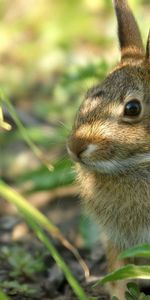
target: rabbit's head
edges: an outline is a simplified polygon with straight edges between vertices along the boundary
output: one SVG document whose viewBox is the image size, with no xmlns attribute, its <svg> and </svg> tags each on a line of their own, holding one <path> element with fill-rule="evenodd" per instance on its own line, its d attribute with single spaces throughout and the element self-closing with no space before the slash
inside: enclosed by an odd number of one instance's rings
<svg viewBox="0 0 150 300">
<path fill-rule="evenodd" d="M 94 87 L 88 91 L 86 96 L 78 111 L 74 125 L 68 143 L 68 152 L 73 159 L 90 170 L 94 170 L 103 173 L 117 173 L 125 170 L 132 169 L 136 166 L 144 165 L 150 163 L 150 33 L 149 35 L 145 54 L 140 33 L 134 17 L 125 0 L 114 0 L 114 5 L 118 23 L 118 33 L 121 52 L 121 60 L 117 67 L 112 71 L 102 83 Z"/>
</svg>

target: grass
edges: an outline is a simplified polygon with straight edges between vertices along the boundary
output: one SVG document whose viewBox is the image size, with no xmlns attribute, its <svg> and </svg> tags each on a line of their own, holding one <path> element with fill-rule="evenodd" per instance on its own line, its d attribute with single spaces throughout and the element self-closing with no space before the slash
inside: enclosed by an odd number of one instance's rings
<svg viewBox="0 0 150 300">
<path fill-rule="evenodd" d="M 8 4 L 3 0 L 0 11 L 1 15 L 1 39 L 0 52 L 2 61 L 1 80 L 1 85 L 6 94 L 1 91 L 0 114 L 0 127 L 1 133 L 0 137 L 1 151 L 2 177 L 13 186 L 19 188 L 26 184 L 25 195 L 28 199 L 28 193 L 51 190 L 59 187 L 71 185 L 74 179 L 71 162 L 60 153 L 65 153 L 65 141 L 72 125 L 76 110 L 83 98 L 85 91 L 95 83 L 101 81 L 114 63 L 118 58 L 116 53 L 112 59 L 110 55 L 110 50 L 115 53 L 116 31 L 113 25 L 115 21 L 110 0 L 106 1 L 89 0 L 75 1 L 66 0 L 60 1 L 37 1 L 35 9 L 33 2 L 29 3 L 22 1 L 23 5 Z M 73 276 L 49 238 L 47 232 L 52 235 L 69 248 L 80 262 L 85 272 L 88 271 L 75 248 L 64 238 L 56 226 L 42 214 L 32 206 L 19 194 L 2 180 L 0 184 L 0 193 L 2 197 L 16 206 L 29 225 L 63 270 L 68 281 L 79 299 L 88 299 L 86 294 Z M 139 17 L 139 21 L 145 39 L 147 32 L 149 22 L 148 10 L 146 5 L 150 3 L 146 0 L 132 0 L 131 4 Z M 24 154 L 26 149 L 32 149 L 29 151 L 35 154 L 34 167 L 28 163 L 25 167 L 21 168 L 18 162 L 20 153 Z M 122 257 L 141 255 L 149 256 L 149 249 L 145 248 L 133 249 L 128 252 L 124 253 Z M 93 230 L 83 225 L 86 238 L 89 242 L 89 233 Z M 0 299 L 8 299 L 0 291 Z M 18 150 L 20 142 L 23 147 L 22 153 Z M 53 155 L 59 149 L 59 153 L 53 159 Z M 17 176 L 14 175 L 13 169 L 18 170 Z M 2 65 L 5 60 L 5 69 Z M 140 9 L 145 7 L 145 12 Z M 32 184 L 28 189 L 28 183 Z M 17 117 L 20 112 L 21 117 Z M 107 277 L 103 281 L 111 278 Z"/>
<path fill-rule="evenodd" d="M 82 300 L 86 300 L 89 298 L 88 297 L 83 290 L 80 285 L 72 274 L 72 273 L 69 268 L 64 261 L 62 257 L 61 257 L 51 241 L 50 240 L 46 235 L 43 230 L 44 229 L 48 230 L 51 234 L 58 238 L 62 241 L 63 240 L 66 244 L 68 243 L 63 237 L 61 233 L 57 227 L 52 224 L 49 220 L 30 204 L 21 196 L 7 185 L 4 182 L 0 181 L 0 195 L 9 202 L 14 204 L 32 229 L 41 242 L 42 242 L 49 251 L 52 256 L 65 275 L 67 280 L 72 288 L 78 299 Z"/>
</svg>

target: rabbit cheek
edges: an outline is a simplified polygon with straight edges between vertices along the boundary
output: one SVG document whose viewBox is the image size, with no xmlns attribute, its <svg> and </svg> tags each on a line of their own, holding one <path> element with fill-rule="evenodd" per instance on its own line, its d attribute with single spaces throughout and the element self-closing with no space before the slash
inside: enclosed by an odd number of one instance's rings
<svg viewBox="0 0 150 300">
<path fill-rule="evenodd" d="M 98 143 L 97 144 L 97 151 L 95 152 L 95 156 L 96 160 L 109 160 L 113 158 L 115 154 L 115 150 L 114 146 L 111 141 L 108 140 L 108 139 L 104 139 L 102 140 Z"/>
</svg>

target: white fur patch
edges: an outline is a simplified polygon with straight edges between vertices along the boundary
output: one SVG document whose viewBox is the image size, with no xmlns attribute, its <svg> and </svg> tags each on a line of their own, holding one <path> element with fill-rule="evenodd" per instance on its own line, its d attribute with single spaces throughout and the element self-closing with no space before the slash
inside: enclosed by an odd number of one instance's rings
<svg viewBox="0 0 150 300">
<path fill-rule="evenodd" d="M 92 153 L 99 148 L 98 147 L 98 146 L 94 144 L 89 144 L 87 148 L 83 153 L 83 154 L 87 156 Z"/>
<path fill-rule="evenodd" d="M 138 154 L 134 156 L 130 157 L 126 159 L 122 159 L 118 160 L 117 159 L 107 160 L 93 161 L 89 161 L 83 160 L 84 163 L 92 169 L 97 171 L 101 173 L 118 173 L 128 169 L 129 168 L 134 167 L 143 163 L 147 163 L 150 162 L 150 153 L 147 153 L 143 154 Z"/>
</svg>

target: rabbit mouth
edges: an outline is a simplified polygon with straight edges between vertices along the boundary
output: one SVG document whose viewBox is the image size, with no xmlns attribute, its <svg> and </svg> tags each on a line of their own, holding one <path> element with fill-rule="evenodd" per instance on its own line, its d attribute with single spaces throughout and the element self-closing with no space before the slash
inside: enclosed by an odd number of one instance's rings
<svg viewBox="0 0 150 300">
<path fill-rule="evenodd" d="M 124 159 L 120 159 L 102 160 L 98 160 L 94 161 L 85 159 L 82 160 L 81 164 L 87 168 L 91 170 L 96 171 L 100 173 L 107 174 L 112 174 L 112 173 L 116 174 L 120 173 L 124 173 L 129 170 L 134 172 L 135 169 L 141 165 L 150 164 L 150 153 L 144 153 L 142 154 L 137 154 L 133 156 Z"/>
</svg>

